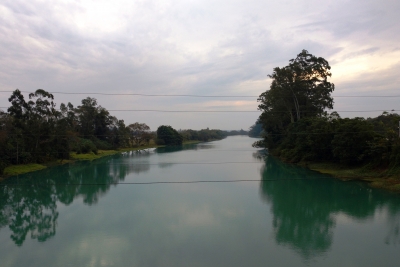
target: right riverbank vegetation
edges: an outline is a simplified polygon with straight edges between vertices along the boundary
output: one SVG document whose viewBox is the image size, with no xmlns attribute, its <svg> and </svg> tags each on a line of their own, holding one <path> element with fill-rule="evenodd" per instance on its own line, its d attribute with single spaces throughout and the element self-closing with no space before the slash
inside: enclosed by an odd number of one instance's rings
<svg viewBox="0 0 400 267">
<path fill-rule="evenodd" d="M 262 133 L 262 140 L 256 141 L 252 146 L 267 148 L 269 153 L 287 162 L 304 165 L 310 168 L 324 173 L 328 173 L 340 178 L 351 179 L 360 179 L 370 182 L 372 186 L 384 188 L 400 192 L 400 148 L 399 127 L 400 115 L 392 112 L 384 112 L 375 118 L 341 118 L 336 111 L 328 112 L 333 109 L 334 100 L 331 94 L 334 90 L 334 84 L 327 80 L 331 75 L 329 63 L 323 58 L 314 56 L 304 49 L 295 59 L 291 59 L 286 67 L 274 67 L 273 72 L 269 77 L 273 80 L 269 89 L 258 97 L 259 107 L 262 112 L 255 125 L 250 128 L 250 133 L 254 132 L 254 135 Z"/>
<path fill-rule="evenodd" d="M 66 104 L 62 103 L 57 109 L 53 94 L 41 89 L 29 94 L 29 100 L 25 100 L 24 95 L 17 88 L 8 99 L 11 105 L 6 111 L 0 111 L 0 174 L 13 175 L 41 169 L 53 164 L 58 164 L 72 160 L 82 160 L 93 159 L 127 150 L 137 150 L 166 145 L 180 145 L 184 143 L 209 141 L 222 139 L 229 135 L 248 134 L 244 131 L 225 131 L 214 129 L 190 130 L 176 130 L 169 126 L 163 125 L 153 132 L 147 124 L 138 122 L 126 125 L 124 121 L 113 116 L 103 107 L 98 104 L 95 98 L 87 97 L 81 101 L 81 105 L 75 107 L 70 103 Z"/>
</svg>

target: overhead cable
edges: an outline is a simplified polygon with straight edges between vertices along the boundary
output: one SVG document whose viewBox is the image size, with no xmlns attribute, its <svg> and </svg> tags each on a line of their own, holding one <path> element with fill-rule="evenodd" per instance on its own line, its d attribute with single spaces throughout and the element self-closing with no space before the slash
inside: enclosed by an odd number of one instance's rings
<svg viewBox="0 0 400 267">
<path fill-rule="evenodd" d="M 329 176 L 321 176 L 323 177 L 297 178 L 288 178 L 280 179 L 282 178 L 272 179 L 249 179 L 227 180 L 206 180 L 184 181 L 160 181 L 138 182 L 127 182 L 105 183 L 50 183 L 52 184 L 46 183 L 39 183 L 35 185 L 40 186 L 60 186 L 58 185 L 67 186 L 88 186 L 111 185 L 144 185 L 167 184 L 188 184 L 211 183 L 225 183 L 248 182 L 265 182 L 278 181 L 301 180 L 313 180 L 334 179 Z M 31 186 L 34 184 L 31 183 L 18 183 L 14 184 L 8 183 L 2 183 L 0 186 L 22 186 L 26 185 Z"/>
<path fill-rule="evenodd" d="M 133 93 L 110 93 L 88 92 L 64 92 L 54 91 L 48 93 L 54 94 L 77 95 L 96 95 L 119 96 L 133 96 L 156 97 L 186 97 L 209 98 L 214 98 L 212 97 L 221 98 L 242 98 L 240 97 L 249 98 L 258 98 L 260 95 L 208 95 L 186 94 L 155 94 Z M 347 95 L 349 96 L 343 95 L 331 96 L 334 97 L 347 98 L 345 97 L 354 98 L 391 98 L 395 97 L 396 98 L 400 97 L 400 95 Z M 0 93 L 11 93 L 15 91 L 5 90 L 7 91 L 0 91 Z M 19 91 L 25 93 L 34 93 L 34 91 Z M 292 94 L 287 96 L 280 96 L 283 97 L 292 97 Z"/>
</svg>

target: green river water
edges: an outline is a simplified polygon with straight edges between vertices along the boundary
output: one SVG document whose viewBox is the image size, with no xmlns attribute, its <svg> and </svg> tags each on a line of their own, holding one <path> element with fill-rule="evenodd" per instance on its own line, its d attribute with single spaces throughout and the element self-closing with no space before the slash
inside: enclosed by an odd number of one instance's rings
<svg viewBox="0 0 400 267">
<path fill-rule="evenodd" d="M 90 162 L 81 162 L 59 166 L 9 179 L 0 184 L 0 266 L 149 266 L 193 267 L 239 266 L 400 266 L 400 197 L 394 194 L 369 188 L 361 182 L 343 182 L 305 169 L 284 164 L 251 147 L 254 139 L 244 136 L 235 136 L 218 141 L 174 148 L 152 149 L 146 152 L 134 152 L 111 156 Z"/>
</svg>

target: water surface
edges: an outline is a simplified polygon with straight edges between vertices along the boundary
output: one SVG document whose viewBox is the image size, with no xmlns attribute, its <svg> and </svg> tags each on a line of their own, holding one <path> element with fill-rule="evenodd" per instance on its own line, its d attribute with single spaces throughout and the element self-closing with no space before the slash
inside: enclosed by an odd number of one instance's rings
<svg viewBox="0 0 400 267">
<path fill-rule="evenodd" d="M 245 136 L 237 136 L 214 142 L 116 155 L 89 162 L 81 162 L 56 167 L 9 179 L 0 185 L 0 266 L 267 266 L 400 266 L 400 197 L 383 191 L 370 189 L 365 184 L 357 182 L 342 182 L 308 170 L 284 164 L 251 147 L 252 139 Z"/>
</svg>

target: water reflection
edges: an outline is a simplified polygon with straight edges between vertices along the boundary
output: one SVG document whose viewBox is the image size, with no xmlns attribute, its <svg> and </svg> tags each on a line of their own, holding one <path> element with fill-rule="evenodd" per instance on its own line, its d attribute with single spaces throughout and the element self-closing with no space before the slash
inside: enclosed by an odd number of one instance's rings
<svg viewBox="0 0 400 267">
<path fill-rule="evenodd" d="M 389 214 L 390 219 L 388 221 L 388 232 L 385 238 L 385 244 L 390 245 L 400 245 L 400 213 L 398 212 L 394 212 Z"/>
<path fill-rule="evenodd" d="M 307 259 L 329 250 L 333 240 L 333 233 L 337 220 L 337 215 L 341 214 L 359 221 L 364 221 L 373 217 L 377 210 L 386 210 L 390 214 L 387 218 L 390 229 L 385 242 L 397 242 L 399 234 L 400 198 L 395 196 L 389 197 L 387 193 L 371 189 L 356 182 L 349 182 L 345 183 L 336 179 L 332 179 L 299 167 L 284 164 L 271 157 L 266 157 L 264 166 L 261 171 L 262 178 L 260 191 L 262 199 L 270 203 L 273 216 L 273 223 L 275 239 L 278 244 L 289 246 L 300 253 L 303 257 Z"/>
<path fill-rule="evenodd" d="M 122 163 L 126 168 L 122 168 L 123 172 L 123 177 L 130 173 L 134 173 L 137 174 L 149 171 L 150 167 L 150 156 L 154 153 L 150 150 L 142 150 L 140 151 L 135 151 L 127 152 L 118 156 L 114 157 L 112 162 L 113 168 L 114 173 L 121 172 L 121 168 L 120 167 Z M 131 160 L 133 158 L 136 160 Z"/>
<path fill-rule="evenodd" d="M 149 171 L 148 159 L 150 152 L 140 152 L 128 153 L 100 159 L 92 162 L 87 161 L 61 166 L 11 178 L 2 183 L 0 187 L 0 228 L 8 226 L 12 233 L 11 238 L 17 246 L 21 246 L 29 234 L 32 239 L 36 239 L 41 242 L 45 241 L 56 234 L 57 219 L 59 214 L 57 210 L 57 201 L 68 206 L 78 197 L 82 198 L 84 203 L 88 205 L 96 204 L 102 196 L 106 194 L 110 189 L 112 185 L 124 180 L 129 173 L 137 173 Z M 134 161 L 129 159 L 135 157 Z"/>
<path fill-rule="evenodd" d="M 8 225 L 12 233 L 11 238 L 18 246 L 22 245 L 29 231 L 32 239 L 36 239 L 39 241 L 45 241 L 56 234 L 56 223 L 58 216 L 57 207 L 55 201 L 54 191 L 46 189 L 36 184 L 17 187 L 15 186 L 4 186 L 0 187 L 1 192 L 0 193 L 0 221 L 3 221 L 2 226 Z"/>
<path fill-rule="evenodd" d="M 260 196 L 270 205 L 272 217 L 268 213 L 265 218 L 272 224 L 274 231 L 272 248 L 277 244 L 289 247 L 298 252 L 304 259 L 310 259 L 327 251 L 331 250 L 341 217 L 354 221 L 380 220 L 381 231 L 385 231 L 377 242 L 390 245 L 399 244 L 400 204 L 399 197 L 371 189 L 354 182 L 344 183 L 338 180 L 321 178 L 319 174 L 300 168 L 283 164 L 271 158 L 265 158 L 261 150 L 252 156 L 263 163 L 261 173 Z M 10 239 L 20 247 L 29 238 L 42 242 L 48 240 L 56 234 L 60 208 L 64 205 L 71 205 L 78 197 L 88 206 L 101 202 L 101 198 L 108 193 L 112 186 L 125 180 L 130 173 L 139 174 L 149 172 L 152 179 L 165 171 L 155 168 L 150 171 L 151 166 L 170 167 L 156 161 L 161 158 L 170 160 L 170 156 L 153 154 L 166 151 L 151 151 L 130 152 L 89 162 L 81 162 L 49 169 L 10 179 L 0 185 L 0 229 L 8 227 L 11 232 Z M 142 229 L 157 229 L 158 234 L 151 234 L 152 246 L 162 238 L 164 246 L 173 248 L 172 236 L 160 238 L 161 232 L 166 235 L 167 231 L 155 222 L 161 221 L 160 213 L 174 222 L 182 220 L 182 214 L 187 215 L 192 208 L 182 209 L 177 203 L 189 202 L 197 199 L 201 204 L 206 198 L 214 200 L 210 206 L 216 207 L 213 216 L 218 221 L 218 215 L 229 217 L 228 221 L 215 228 L 205 229 L 201 234 L 205 236 L 212 233 L 223 233 L 227 236 L 238 236 L 229 231 L 238 232 L 240 242 L 257 243 L 262 244 L 270 242 L 266 237 L 256 240 L 266 228 L 264 220 L 259 224 L 262 228 L 246 229 L 255 215 L 264 212 L 254 208 L 259 202 L 257 194 L 253 202 L 249 201 L 249 206 L 244 205 L 244 199 L 251 199 L 258 189 L 248 183 L 241 184 L 219 184 L 195 186 L 182 186 L 167 187 L 176 190 L 177 210 L 173 214 L 168 207 L 172 205 L 168 199 L 172 194 L 165 193 L 165 187 L 157 186 L 146 191 L 136 187 L 134 192 L 120 188 L 117 192 L 125 192 L 124 201 L 128 198 L 135 204 L 140 216 L 134 212 L 128 216 L 117 216 L 115 220 L 122 226 L 117 230 L 126 231 L 125 221 L 131 232 L 132 224 L 141 238 L 140 247 L 148 237 Z M 257 179 L 259 165 L 252 170 L 252 165 L 233 165 L 208 168 L 203 166 L 186 164 L 179 172 L 169 172 L 173 175 L 198 174 L 194 179 L 201 179 L 215 174 L 215 170 L 220 171 L 220 176 L 230 181 L 236 173 L 244 174 L 243 168 L 251 169 Z M 231 156 L 241 157 L 245 155 L 251 157 L 252 152 L 239 154 L 227 149 L 225 154 L 221 153 L 212 159 L 213 150 L 207 156 L 207 160 L 213 160 Z M 171 160 L 176 162 L 189 161 L 201 161 L 203 156 L 198 153 L 192 158 L 188 158 L 189 152 Z M 193 209 L 195 216 L 190 220 L 197 225 L 204 217 L 208 218 L 209 213 Z M 109 207 L 100 207 L 102 218 L 108 218 L 110 212 Z M 177 227 L 176 233 L 182 234 L 183 240 L 194 233 L 187 231 L 185 237 L 181 228 Z M 121 201 L 116 199 L 111 207 L 117 210 Z M 86 230 L 99 223 L 95 220 L 86 226 Z M 190 145 L 179 149 L 195 150 L 195 145 Z M 203 239 L 204 247 L 215 249 Z M 105 233 L 113 232 L 113 224 Z M 220 239 L 221 243 L 237 243 Z M 209 144 L 198 149 L 210 149 Z M 132 195 L 136 195 L 138 201 L 132 199 Z M 142 203 L 153 201 L 147 206 Z M 229 202 L 230 211 L 225 207 Z M 140 179 L 148 179 L 147 174 Z M 62 236 L 61 226 L 58 235 Z M 256 234 L 248 235 L 253 230 Z M 196 232 L 201 228 L 193 228 Z M 244 236 L 250 236 L 246 241 Z M 218 198 L 213 199 L 215 193 Z M 131 239 L 136 240 L 137 235 Z M 138 194 L 143 194 L 141 199 Z"/>
<path fill-rule="evenodd" d="M 195 150 L 212 149 L 216 146 L 215 145 L 208 143 L 199 143 L 197 144 L 188 144 L 177 146 L 171 146 L 159 147 L 154 150 L 157 153 L 167 153 L 178 152 L 184 150 Z"/>
</svg>

